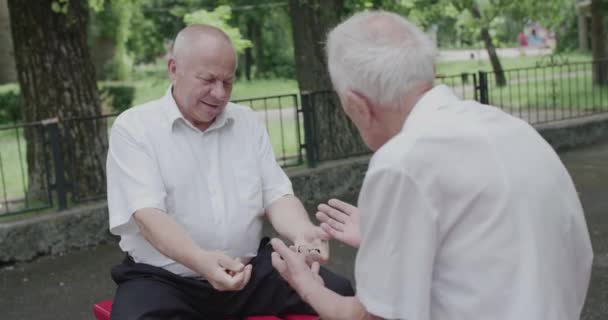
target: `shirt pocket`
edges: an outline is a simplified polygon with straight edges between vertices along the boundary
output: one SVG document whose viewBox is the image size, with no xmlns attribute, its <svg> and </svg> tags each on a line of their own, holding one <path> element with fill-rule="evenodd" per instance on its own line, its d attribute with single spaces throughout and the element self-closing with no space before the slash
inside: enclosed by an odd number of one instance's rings
<svg viewBox="0 0 608 320">
<path fill-rule="evenodd" d="M 259 170 L 252 165 L 245 165 L 235 169 L 235 182 L 236 188 L 241 205 L 245 207 L 249 210 L 255 210 L 257 214 L 263 213 L 263 201 L 262 182 Z"/>
</svg>

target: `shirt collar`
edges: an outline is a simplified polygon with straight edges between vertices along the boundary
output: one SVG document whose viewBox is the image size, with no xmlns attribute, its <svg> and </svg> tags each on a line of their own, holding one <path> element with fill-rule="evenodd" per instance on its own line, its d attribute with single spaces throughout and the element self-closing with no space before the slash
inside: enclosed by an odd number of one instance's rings
<svg viewBox="0 0 608 320">
<path fill-rule="evenodd" d="M 405 128 L 414 118 L 423 117 L 424 115 L 437 110 L 450 104 L 460 100 L 460 98 L 454 94 L 452 90 L 447 85 L 437 85 L 423 95 L 415 105 L 404 123 L 403 128 Z"/>
<path fill-rule="evenodd" d="M 179 109 L 175 100 L 172 94 L 172 85 L 170 85 L 165 94 L 163 98 L 164 102 L 165 110 L 165 115 L 167 116 L 168 126 L 172 131 L 176 122 L 180 121 L 192 128 L 193 129 L 201 131 L 195 127 L 187 120 L 185 118 Z M 211 125 L 205 132 L 221 128 L 235 120 L 232 110 L 231 102 L 229 102 L 222 113 L 219 114 L 215 120 Z"/>
</svg>

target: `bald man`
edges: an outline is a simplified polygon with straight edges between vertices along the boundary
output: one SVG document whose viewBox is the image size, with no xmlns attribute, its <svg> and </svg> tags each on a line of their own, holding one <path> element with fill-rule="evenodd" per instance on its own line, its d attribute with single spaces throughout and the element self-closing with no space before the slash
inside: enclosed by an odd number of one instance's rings
<svg viewBox="0 0 608 320">
<path fill-rule="evenodd" d="M 278 233 L 306 252 L 310 263 L 315 265 L 328 259 L 326 234 L 311 223 L 301 203 L 293 194 L 291 183 L 276 161 L 266 130 L 250 108 L 229 103 L 237 62 L 235 50 L 226 34 L 215 28 L 203 25 L 192 25 L 178 33 L 168 65 L 171 86 L 162 98 L 127 110 L 117 118 L 112 128 L 107 164 L 109 220 L 110 231 L 120 237 L 120 247 L 127 255 L 125 261 L 112 269 L 112 278 L 118 284 L 111 319 L 221 319 L 261 314 L 315 313 L 271 267 L 271 246 L 261 237 L 263 218 L 267 217 Z M 326 285 L 342 295 L 353 295 L 353 290 L 348 281 L 321 268 L 320 272 Z"/>
</svg>

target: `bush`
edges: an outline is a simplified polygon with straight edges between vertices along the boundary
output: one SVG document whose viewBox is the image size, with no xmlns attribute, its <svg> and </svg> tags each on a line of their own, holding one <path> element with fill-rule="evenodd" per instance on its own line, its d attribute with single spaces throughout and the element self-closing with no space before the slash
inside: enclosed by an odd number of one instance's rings
<svg viewBox="0 0 608 320">
<path fill-rule="evenodd" d="M 132 106 L 136 88 L 132 85 L 116 83 L 101 83 L 99 91 L 102 105 L 108 106 L 110 110 L 102 113 L 122 112 Z M 0 86 L 0 124 L 18 123 L 23 121 L 22 99 L 20 93 L 18 85 L 14 84 Z"/>
<path fill-rule="evenodd" d="M 18 88 L 15 84 L 6 85 L 0 86 L 0 124 L 14 123 L 19 122 L 23 119 L 22 108 L 21 96 Z"/>
<path fill-rule="evenodd" d="M 100 96 L 103 104 L 111 106 L 111 112 L 121 112 L 131 107 L 134 99 L 135 93 L 135 87 L 132 85 L 117 83 L 105 83 L 100 85 Z"/>
</svg>

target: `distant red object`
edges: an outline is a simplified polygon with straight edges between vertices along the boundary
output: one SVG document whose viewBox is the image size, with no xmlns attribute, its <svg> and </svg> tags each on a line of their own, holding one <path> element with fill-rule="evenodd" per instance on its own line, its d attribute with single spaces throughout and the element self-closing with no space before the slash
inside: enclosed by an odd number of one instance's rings
<svg viewBox="0 0 608 320">
<path fill-rule="evenodd" d="M 518 40 L 521 47 L 525 47 L 528 46 L 528 43 L 526 35 L 522 32 L 521 31 L 518 35 Z"/>
<path fill-rule="evenodd" d="M 94 315 L 97 320 L 109 320 L 112 306 L 112 300 L 104 300 L 97 303 L 93 306 L 93 311 Z M 257 316 L 247 317 L 246 320 L 319 320 L 318 316 L 308 315 L 288 315 L 284 318 L 280 318 L 275 316 Z"/>
</svg>

